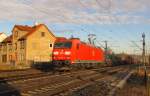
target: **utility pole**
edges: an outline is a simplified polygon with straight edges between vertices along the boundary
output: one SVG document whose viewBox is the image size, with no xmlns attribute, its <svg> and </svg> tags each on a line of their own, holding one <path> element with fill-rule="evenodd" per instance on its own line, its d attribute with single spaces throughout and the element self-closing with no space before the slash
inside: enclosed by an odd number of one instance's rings
<svg viewBox="0 0 150 96">
<path fill-rule="evenodd" d="M 143 45 L 143 50 L 142 50 L 142 62 L 144 66 L 144 73 L 145 73 L 144 75 L 146 76 L 144 76 L 145 82 L 147 82 L 147 71 L 146 71 L 146 58 L 145 58 L 145 33 L 142 33 L 142 40 L 143 42 L 142 42 L 142 45 Z M 147 83 L 146 84 L 147 84 Z"/>
<path fill-rule="evenodd" d="M 142 42 L 143 40 L 142 46 L 143 44 L 142 55 L 142 62 L 144 66 L 144 68 L 146 73 L 146 68 L 145 55 L 145 33 L 142 33 L 142 38 L 143 38 Z"/>
<path fill-rule="evenodd" d="M 145 66 L 145 34 L 143 32 L 142 36 L 143 40 L 143 45 L 142 43 L 143 47 L 142 56 L 142 61 Z"/>
<path fill-rule="evenodd" d="M 108 55 L 107 57 L 108 51 L 108 41 L 106 40 L 104 41 L 105 45 L 105 62 L 107 65 L 107 59 Z"/>
<path fill-rule="evenodd" d="M 149 57 L 149 65 L 147 66 L 150 66 L 150 54 Z"/>
<path fill-rule="evenodd" d="M 108 42 L 112 42 L 113 41 L 103 40 L 105 41 L 101 41 L 105 43 L 104 47 L 103 47 L 105 51 L 105 63 L 108 64 L 108 58 L 109 60 L 108 56 L 109 56 L 108 52 L 108 48 L 111 48 L 110 47 L 110 46 L 108 47 Z M 120 47 L 118 46 L 111 46 L 112 47 Z M 116 42 L 116 41 L 115 40 L 115 42 Z"/>
<path fill-rule="evenodd" d="M 103 47 L 105 58 L 104 60 L 107 65 L 111 64 L 108 62 L 110 60 L 109 55 L 111 54 L 108 53 L 109 49 L 107 48 L 114 47 L 120 47 L 118 46 L 108 46 L 108 42 L 117 42 L 115 41 L 110 41 L 106 40 L 102 41 L 99 42 L 99 41 L 96 40 L 97 44 L 99 44 L 101 47 L 102 49 Z M 104 45 L 100 43 L 101 42 L 104 42 Z"/>
<path fill-rule="evenodd" d="M 145 34 L 142 34 L 142 43 L 142 47 L 141 47 L 135 42 L 141 42 L 141 41 L 131 41 L 131 43 L 135 46 L 131 46 L 131 47 L 135 47 L 139 49 L 139 51 L 142 51 L 142 56 L 141 54 L 142 60 L 142 61 L 143 67 L 145 63 L 143 62 L 145 62 L 144 59 L 145 55 L 144 57 L 145 53 L 144 51 L 145 49 Z M 142 65 L 140 64 L 138 64 L 138 73 L 140 74 L 141 67 Z M 145 66 L 144 68 L 144 73 L 145 71 Z"/>
</svg>

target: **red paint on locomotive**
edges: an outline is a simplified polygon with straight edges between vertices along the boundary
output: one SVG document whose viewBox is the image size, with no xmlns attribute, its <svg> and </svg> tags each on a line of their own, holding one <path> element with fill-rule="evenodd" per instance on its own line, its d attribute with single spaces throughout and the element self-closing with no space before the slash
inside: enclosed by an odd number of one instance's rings
<svg viewBox="0 0 150 96">
<path fill-rule="evenodd" d="M 52 55 L 53 61 L 55 61 L 63 63 L 75 64 L 76 63 L 99 63 L 104 61 L 104 51 L 100 48 L 98 48 L 92 45 L 84 43 L 85 42 L 80 41 L 80 39 L 76 38 L 68 39 L 61 37 L 56 40 L 55 45 L 53 51 L 53 57 Z"/>
</svg>

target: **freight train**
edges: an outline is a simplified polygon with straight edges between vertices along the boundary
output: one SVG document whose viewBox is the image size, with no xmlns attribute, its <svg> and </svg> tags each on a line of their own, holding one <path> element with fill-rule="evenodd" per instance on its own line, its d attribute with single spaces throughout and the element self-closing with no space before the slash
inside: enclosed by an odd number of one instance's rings
<svg viewBox="0 0 150 96">
<path fill-rule="evenodd" d="M 85 43 L 85 42 L 80 41 L 80 39 L 78 38 L 72 38 L 68 39 L 64 38 L 58 38 L 55 43 L 53 51 L 52 60 L 53 58 L 52 64 L 53 64 L 58 67 L 71 66 L 80 68 L 84 67 L 85 68 L 92 67 L 96 67 L 100 65 L 100 63 L 103 63 L 104 61 L 104 52 L 101 48 L 93 46 L 93 45 Z"/>
</svg>

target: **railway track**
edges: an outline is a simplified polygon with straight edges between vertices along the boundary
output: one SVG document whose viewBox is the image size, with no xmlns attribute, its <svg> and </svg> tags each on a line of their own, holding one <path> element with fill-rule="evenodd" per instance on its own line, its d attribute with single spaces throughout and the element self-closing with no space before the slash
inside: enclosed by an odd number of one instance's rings
<svg viewBox="0 0 150 96">
<path fill-rule="evenodd" d="M 115 82 L 119 82 L 119 80 L 117 81 L 117 78 L 121 78 L 122 80 L 121 76 L 124 77 L 123 75 L 115 75 L 120 73 L 116 73 L 118 72 L 123 73 L 126 75 L 128 72 L 126 74 L 126 71 L 123 71 L 124 67 L 108 67 L 106 68 L 97 69 L 87 70 L 82 70 L 75 72 L 71 72 L 60 74 L 53 74 L 53 75 L 50 73 L 38 74 L 34 76 L 28 75 L 30 76 L 24 77 L 18 77 L 14 79 L 5 79 L 9 85 L 11 85 L 16 88 L 16 90 L 20 90 L 19 91 L 22 96 L 62 96 L 66 95 L 73 93 L 78 90 L 86 87 L 87 86 L 94 84 L 95 82 L 99 82 L 103 80 L 106 81 L 108 81 L 105 79 L 111 80 L 112 83 L 112 77 L 114 81 Z M 9 91 L 1 91 L 0 94 L 5 94 L 13 91 L 15 90 L 11 90 Z M 128 70 L 129 71 L 129 68 L 127 68 Z M 14 96 L 16 96 L 15 94 Z M 112 84 L 113 86 L 113 83 Z"/>
<path fill-rule="evenodd" d="M 5 77 L 0 79 L 0 83 L 7 82 L 15 82 L 22 81 L 26 80 L 31 79 L 39 78 L 47 76 L 52 75 L 52 73 L 39 73 L 31 74 L 33 73 L 29 74 L 25 74 L 14 76 Z"/>
<path fill-rule="evenodd" d="M 59 84 L 58 82 L 54 84 L 54 83 L 47 84 L 46 86 L 40 87 L 35 89 L 31 91 L 27 91 L 27 93 L 22 95 L 24 95 L 24 96 L 28 95 L 29 96 L 66 96 L 70 93 L 74 91 L 73 90 L 80 88 L 80 86 L 85 87 L 85 85 L 93 84 L 94 82 L 98 82 L 99 80 L 103 80 L 105 81 L 106 79 L 111 80 L 111 82 L 116 82 L 117 79 L 115 79 L 119 77 L 117 77 L 115 71 L 116 73 L 116 69 L 114 69 L 115 72 L 107 72 L 110 73 L 115 74 L 114 76 L 115 76 L 113 80 L 112 80 L 112 76 L 108 75 L 108 76 L 98 73 L 100 72 L 95 72 L 92 74 L 85 75 L 83 76 L 78 74 L 79 76 L 74 77 L 76 78 L 71 79 L 68 81 L 65 80 L 65 82 L 60 82 L 61 81 L 65 78 L 67 77 L 65 77 L 60 79 L 59 80 Z M 121 76 L 123 77 L 122 74 Z"/>
<path fill-rule="evenodd" d="M 5 82 L 12 82 L 10 81 L 15 82 L 21 80 L 33 79 L 47 76 L 52 75 L 59 74 L 63 74 L 71 72 L 69 71 L 60 72 L 58 71 L 53 72 L 55 71 L 46 72 L 42 72 L 38 70 L 33 69 L 29 69 L 27 70 L 22 70 L 8 71 L 4 71 L 0 72 L 0 83 Z M 102 73 L 104 70 L 104 72 L 109 69 L 113 67 L 107 67 L 105 68 L 100 68 L 99 72 L 101 69 Z M 70 71 L 72 72 L 81 71 L 79 70 L 73 70 L 75 71 Z M 96 69 L 89 69 L 92 70 L 98 70 Z M 83 69 L 82 71 L 86 70 L 87 69 Z"/>
<path fill-rule="evenodd" d="M 112 92 L 113 92 L 117 91 L 115 90 L 119 83 L 127 74 L 123 72 L 119 72 L 119 73 L 116 74 L 116 73 L 111 74 L 111 76 L 109 75 L 105 76 L 101 76 L 94 78 L 89 78 L 91 79 L 87 81 L 89 82 L 84 82 L 84 85 L 82 86 L 80 85 L 79 87 L 75 87 L 71 88 L 72 86 L 68 88 L 69 90 L 64 91 L 53 94 L 51 95 L 58 96 L 106 96 L 108 95 L 113 96 Z M 99 84 L 98 89 L 100 90 L 96 93 L 98 93 L 98 94 L 94 94 L 97 92 L 95 92 L 92 93 L 91 90 L 95 91 L 93 90 L 95 90 L 95 88 L 91 89 L 92 87 L 90 86 L 95 85 L 95 87 L 98 83 Z M 128 71 L 130 70 L 126 70 L 126 72 Z M 87 87 L 89 88 L 87 91 Z M 49 95 L 44 95 L 47 96 Z M 101 93 L 100 95 L 99 93 Z M 82 82 L 81 83 L 82 85 Z M 90 94 L 92 95 L 89 95 Z"/>
<path fill-rule="evenodd" d="M 23 69 L 25 70 L 13 70 L 15 71 L 10 70 L 4 71 L 0 71 L 0 78 L 10 78 L 8 77 L 13 78 L 14 78 L 18 76 L 19 77 L 20 75 L 20 77 L 24 75 L 36 74 L 41 73 L 43 73 L 39 70 L 33 69 L 25 69 L 27 70 Z"/>
<path fill-rule="evenodd" d="M 30 79 L 32 78 L 28 79 L 30 78 L 26 79 L 24 77 L 24 81 L 23 79 L 15 80 L 15 79 L 7 81 L 7 84 L 4 83 L 3 82 L 3 86 L 2 87 L 6 85 L 6 87 L 8 83 L 10 85 L 14 85 L 12 86 L 16 88 L 16 90 L 11 90 L 13 89 L 7 90 L 9 91 L 5 90 L 0 92 L 0 95 L 4 95 L 5 96 L 5 94 L 7 94 L 11 93 L 12 94 L 13 91 L 19 90 L 19 92 L 26 92 L 30 90 L 32 90 L 36 88 L 40 88 L 42 86 L 46 86 L 48 84 L 53 84 L 53 83 L 55 84 L 60 82 L 60 81 L 61 80 L 61 82 L 64 82 L 74 79 L 71 77 L 74 77 L 79 78 L 77 74 L 80 74 L 81 77 L 81 75 L 84 76 L 89 74 L 93 74 L 94 73 L 87 70 L 86 73 L 87 71 L 86 75 L 84 72 L 86 71 L 84 70 L 81 71 L 68 73 L 67 73 L 59 75 L 53 75 L 41 76 L 43 77 L 39 76 L 38 78 L 34 78 Z M 62 78 L 67 78 L 65 79 L 61 79 Z M 51 81 L 51 82 L 48 81 L 52 80 Z M 41 81 L 42 81 L 43 81 L 42 83 Z M 41 83 L 40 85 L 40 81 Z M 7 95 L 9 96 L 11 95 L 9 95 Z M 16 96 L 15 94 L 14 96 Z"/>
</svg>

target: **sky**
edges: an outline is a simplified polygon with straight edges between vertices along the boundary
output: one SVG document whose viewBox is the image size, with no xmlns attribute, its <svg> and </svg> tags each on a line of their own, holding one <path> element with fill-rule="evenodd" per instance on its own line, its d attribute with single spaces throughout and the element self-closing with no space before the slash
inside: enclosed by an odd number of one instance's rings
<svg viewBox="0 0 150 96">
<path fill-rule="evenodd" d="M 33 26 L 36 22 L 38 23 L 42 23 L 46 24 L 51 31 L 57 36 L 66 37 L 71 37 L 71 36 L 80 38 L 83 41 L 87 42 L 88 34 L 96 34 L 96 42 L 98 42 L 104 46 L 104 40 L 108 40 L 108 45 L 114 52 L 118 53 L 122 52 L 129 53 L 141 54 L 140 48 L 142 44 L 141 40 L 142 40 L 141 34 L 144 32 L 146 35 L 146 43 L 147 53 L 150 49 L 149 45 L 150 41 L 149 36 L 150 38 L 150 11 L 149 13 L 150 0 L 0 0 L 0 32 L 3 32 L 10 36 L 13 27 L 15 24 L 22 25 L 29 25 Z"/>
</svg>

